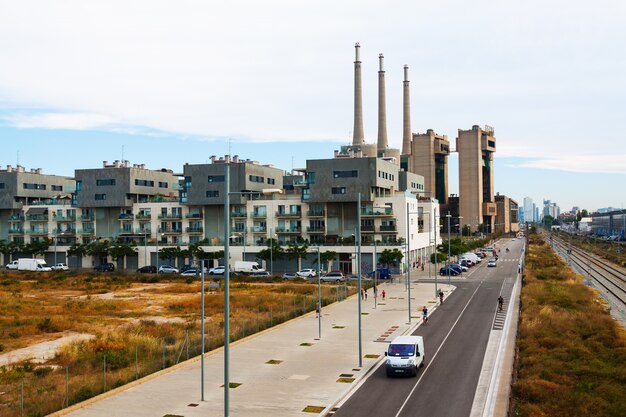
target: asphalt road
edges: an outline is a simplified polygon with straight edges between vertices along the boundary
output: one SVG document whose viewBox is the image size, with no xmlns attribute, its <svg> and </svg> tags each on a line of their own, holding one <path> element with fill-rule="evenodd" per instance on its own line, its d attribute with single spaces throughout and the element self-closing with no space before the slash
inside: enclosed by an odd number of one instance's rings
<svg viewBox="0 0 626 417">
<path fill-rule="evenodd" d="M 413 334 L 424 336 L 426 364 L 415 377 L 387 378 L 383 362 L 349 399 L 339 407 L 334 416 L 348 416 L 367 415 L 384 417 L 395 416 L 464 417 L 470 414 L 488 340 L 497 311 L 497 299 L 502 290 L 506 306 L 510 297 L 511 287 L 504 285 L 506 278 L 515 276 L 522 243 L 508 240 L 501 244 L 500 259 L 496 268 L 487 268 L 486 260 L 471 270 L 468 279 L 455 281 L 457 288 L 431 316 L 426 326 L 419 326 Z M 416 306 L 415 316 L 422 316 L 417 312 L 423 306 Z M 512 249 L 510 253 L 505 252 L 506 245 Z"/>
</svg>

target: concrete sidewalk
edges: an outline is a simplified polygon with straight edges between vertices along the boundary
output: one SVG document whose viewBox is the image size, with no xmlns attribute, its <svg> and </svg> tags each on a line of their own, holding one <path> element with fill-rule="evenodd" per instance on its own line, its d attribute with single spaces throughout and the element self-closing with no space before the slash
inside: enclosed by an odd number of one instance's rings
<svg viewBox="0 0 626 417">
<path fill-rule="evenodd" d="M 230 390 L 230 416 L 274 416 L 315 415 L 302 412 L 308 405 L 323 408 L 332 407 L 381 360 L 389 342 L 395 337 L 412 331 L 419 322 L 421 308 L 426 304 L 431 312 L 436 306 L 434 284 L 415 282 L 421 278 L 429 278 L 427 271 L 412 270 L 411 275 L 411 299 L 412 321 L 408 324 L 408 296 L 404 283 L 385 283 L 378 286 L 377 308 L 370 288 L 368 300 L 362 300 L 362 367 L 358 367 L 358 299 L 356 295 L 322 309 L 322 322 L 321 339 L 318 339 L 318 320 L 313 312 L 231 344 L 230 355 L 230 382 L 242 384 Z M 199 356 L 172 369 L 139 381 L 128 388 L 123 387 L 52 415 L 69 415 L 75 417 L 153 416 L 175 415 L 189 417 L 198 416 L 223 415 L 224 406 L 223 371 L 223 349 L 218 349 L 205 355 L 205 401 L 201 401 Z M 447 296 L 453 288 L 445 284 L 439 286 Z M 341 377 L 354 378 L 353 382 L 337 382 Z M 384 301 L 381 296 L 383 289 L 387 293 Z"/>
</svg>

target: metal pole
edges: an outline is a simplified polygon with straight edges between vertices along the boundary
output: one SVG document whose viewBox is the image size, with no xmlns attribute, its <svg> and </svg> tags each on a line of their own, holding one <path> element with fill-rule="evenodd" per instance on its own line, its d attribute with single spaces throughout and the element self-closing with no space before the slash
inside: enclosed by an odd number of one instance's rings
<svg viewBox="0 0 626 417">
<path fill-rule="evenodd" d="M 270 275 L 273 276 L 273 246 L 272 233 L 272 229 L 270 226 Z"/>
<path fill-rule="evenodd" d="M 55 243 L 54 248 L 54 264 L 56 268 L 57 262 L 57 250 L 58 232 L 58 222 L 57 224 L 57 229 L 55 229 L 55 233 L 54 240 Z"/>
<path fill-rule="evenodd" d="M 106 392 L 106 354 L 103 358 L 103 392 Z"/>
<path fill-rule="evenodd" d="M 318 338 L 321 339 L 321 306 L 322 308 L 321 301 L 321 288 L 320 265 L 320 256 L 319 245 L 317 248 L 317 266 L 318 288 L 318 298 L 317 305 L 318 327 Z"/>
<path fill-rule="evenodd" d="M 361 322 L 361 291 L 362 287 L 361 276 L 361 212 L 361 194 L 359 191 L 358 195 L 357 206 L 357 233 L 354 239 L 358 239 L 357 267 L 358 289 L 358 333 L 359 367 L 362 367 L 362 345 Z"/>
<path fill-rule="evenodd" d="M 146 266 L 148 265 L 147 260 L 147 238 L 144 230 L 144 266 Z"/>
<path fill-rule="evenodd" d="M 160 226 L 157 226 L 156 241 L 156 267 L 157 275 L 159 272 L 159 236 L 158 227 Z"/>
<path fill-rule="evenodd" d="M 165 349 L 165 339 L 166 338 L 162 337 L 162 369 L 165 369 L 165 363 L 166 359 L 165 358 L 166 354 Z"/>
<path fill-rule="evenodd" d="M 377 306 L 377 291 L 378 293 L 377 284 L 377 277 L 378 273 L 377 268 L 377 246 L 376 239 L 374 236 L 374 254 L 373 258 L 374 276 L 374 307 L 376 310 Z"/>
<path fill-rule="evenodd" d="M 448 280 L 450 283 L 450 252 L 451 254 L 450 247 L 450 221 L 451 217 L 450 212 L 445 216 L 447 217 L 448 233 L 448 251 L 447 270 Z"/>
<path fill-rule="evenodd" d="M 67 408 L 69 405 L 69 368 L 66 366 L 65 380 L 66 390 L 65 407 Z"/>
<path fill-rule="evenodd" d="M 230 185 L 230 177 L 229 164 L 225 163 L 225 189 L 224 212 L 224 227 L 225 231 L 224 242 L 225 269 L 224 278 L 224 417 L 229 417 L 229 372 L 230 318 L 229 294 L 230 274 L 229 256 L 230 216 L 230 203 L 229 199 Z"/>
<path fill-rule="evenodd" d="M 135 364 L 136 378 L 134 379 L 138 379 L 138 373 L 139 375 L 138 368 L 138 346 L 136 346 L 135 349 Z"/>
<path fill-rule="evenodd" d="M 411 324 L 411 304 L 410 283 L 410 267 L 409 262 L 410 246 L 410 242 L 409 211 L 409 207 L 410 207 L 409 203 L 406 203 L 406 241 L 407 263 L 407 273 L 408 305 L 408 323 Z"/>
<path fill-rule="evenodd" d="M 21 385 L 21 399 L 20 403 L 21 409 L 21 416 L 23 417 L 24 415 L 24 382 L 22 378 Z"/>
<path fill-rule="evenodd" d="M 429 263 L 429 280 L 431 277 L 431 265 L 432 263 L 430 259 L 430 254 L 432 254 L 432 245 L 431 247 L 432 242 L 431 238 L 432 222 L 432 211 L 431 211 L 427 213 L 429 216 L 429 252 L 430 252 L 428 261 Z M 437 273 L 435 273 L 435 297 L 439 296 L 438 295 L 437 278 Z"/>
<path fill-rule="evenodd" d="M 205 361 L 204 363 L 205 343 L 205 326 L 204 322 L 205 318 L 205 261 L 203 258 L 201 261 L 201 382 L 201 401 L 204 401 L 204 369 Z"/>
</svg>

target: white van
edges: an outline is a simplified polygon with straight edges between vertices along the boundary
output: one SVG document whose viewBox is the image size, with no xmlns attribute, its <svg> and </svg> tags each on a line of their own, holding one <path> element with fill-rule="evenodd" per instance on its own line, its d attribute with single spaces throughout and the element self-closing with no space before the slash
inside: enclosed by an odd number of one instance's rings
<svg viewBox="0 0 626 417">
<path fill-rule="evenodd" d="M 419 336 L 399 336 L 394 339 L 385 353 L 386 358 L 386 373 L 388 377 L 391 376 L 409 374 L 407 375 L 417 376 L 418 367 L 424 366 L 424 350 L 423 337 Z"/>
<path fill-rule="evenodd" d="M 464 258 L 472 260 L 475 264 L 477 264 L 481 262 L 483 260 L 479 256 L 474 253 L 469 252 L 461 255 L 461 258 Z"/>
</svg>

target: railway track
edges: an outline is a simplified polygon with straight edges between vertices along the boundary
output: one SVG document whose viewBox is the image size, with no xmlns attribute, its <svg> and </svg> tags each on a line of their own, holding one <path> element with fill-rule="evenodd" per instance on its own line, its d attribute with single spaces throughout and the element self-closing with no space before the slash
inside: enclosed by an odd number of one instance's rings
<svg viewBox="0 0 626 417">
<path fill-rule="evenodd" d="M 559 238 L 553 236 L 549 242 L 555 251 L 574 265 L 578 270 L 585 272 L 594 283 L 599 287 L 614 297 L 620 304 L 623 311 L 626 307 L 626 272 L 625 270 L 595 256 L 591 255 L 579 248 L 566 242 Z"/>
</svg>

